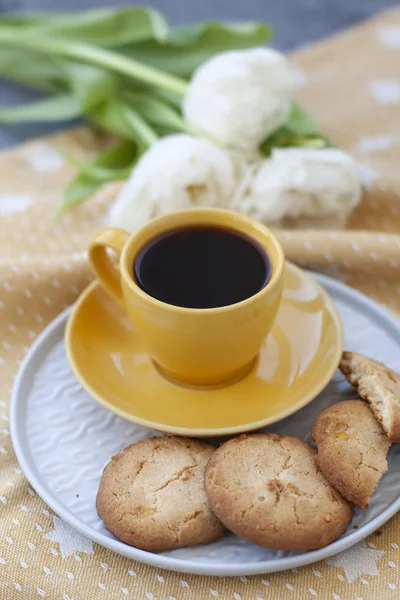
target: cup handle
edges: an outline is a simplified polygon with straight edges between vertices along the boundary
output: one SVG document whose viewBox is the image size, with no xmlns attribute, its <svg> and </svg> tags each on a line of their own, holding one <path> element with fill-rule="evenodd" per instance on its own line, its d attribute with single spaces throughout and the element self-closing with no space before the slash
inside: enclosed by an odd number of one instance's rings
<svg viewBox="0 0 400 600">
<path fill-rule="evenodd" d="M 104 289 L 117 301 L 123 305 L 123 297 L 120 273 L 106 252 L 107 248 L 111 248 L 116 253 L 119 259 L 123 248 L 130 236 L 126 231 L 116 228 L 109 228 L 103 230 L 93 237 L 89 245 L 88 250 L 89 260 L 93 270 Z"/>
</svg>

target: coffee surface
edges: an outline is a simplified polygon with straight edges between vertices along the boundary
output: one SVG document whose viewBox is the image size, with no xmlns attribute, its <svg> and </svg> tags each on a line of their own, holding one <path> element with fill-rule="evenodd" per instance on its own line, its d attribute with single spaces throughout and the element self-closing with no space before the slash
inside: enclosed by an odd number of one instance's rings
<svg viewBox="0 0 400 600">
<path fill-rule="evenodd" d="M 268 282 L 271 272 L 270 259 L 258 243 L 249 237 L 228 229 L 206 226 L 192 226 L 171 231 L 157 237 L 144 247 L 137 257 L 133 266 L 133 274 L 136 282 L 147 294 L 165 303 L 188 308 L 212 308 L 230 305 L 246 299 L 260 291 Z"/>
</svg>

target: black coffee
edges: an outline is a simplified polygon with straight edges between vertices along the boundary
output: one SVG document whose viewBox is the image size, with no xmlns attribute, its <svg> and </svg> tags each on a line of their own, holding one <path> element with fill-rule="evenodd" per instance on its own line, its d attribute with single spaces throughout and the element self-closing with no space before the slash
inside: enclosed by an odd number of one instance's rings
<svg viewBox="0 0 400 600">
<path fill-rule="evenodd" d="M 189 308 L 212 308 L 234 304 L 252 296 L 263 288 L 268 282 L 271 272 L 271 264 L 267 255 L 261 247 L 249 237 L 237 233 L 232 230 L 208 226 L 193 226 L 169 232 L 154 239 L 141 251 L 134 264 L 134 277 L 139 286 L 149 295 L 168 304 Z"/>
</svg>

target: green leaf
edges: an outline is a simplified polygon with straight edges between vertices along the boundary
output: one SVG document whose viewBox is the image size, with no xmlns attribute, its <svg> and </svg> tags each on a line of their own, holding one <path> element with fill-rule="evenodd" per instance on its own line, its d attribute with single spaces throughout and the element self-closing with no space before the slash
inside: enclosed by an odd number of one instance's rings
<svg viewBox="0 0 400 600">
<path fill-rule="evenodd" d="M 207 59 L 216 54 L 228 50 L 241 49 L 263 45 L 272 38 L 272 29 L 266 23 L 246 23 L 226 24 L 213 21 L 185 26 L 175 29 L 165 42 L 161 43 L 155 40 L 149 40 L 136 44 L 131 47 L 127 47 L 122 51 L 136 59 L 156 68 L 184 77 L 189 77 L 198 66 Z"/>
<path fill-rule="evenodd" d="M 64 80 L 64 76 L 55 60 L 51 57 L 40 52 L 30 51 L 14 47 L 8 47 L 0 46 L 0 75 L 14 80 L 20 83 L 28 85 L 33 88 L 42 91 L 60 92 L 65 90 Z"/>
<path fill-rule="evenodd" d="M 179 113 L 170 106 L 153 95 L 147 94 L 140 92 L 128 92 L 123 95 L 126 102 L 130 105 L 142 116 L 144 120 L 156 127 L 160 127 L 177 132 L 187 131 L 187 126 Z"/>
<path fill-rule="evenodd" d="M 290 131 L 294 134 L 301 135 L 320 135 L 320 131 L 318 125 L 308 111 L 296 103 L 294 103 L 292 109 L 291 113 L 287 122 L 284 126 L 286 130 Z"/>
<path fill-rule="evenodd" d="M 141 146 L 141 149 L 145 149 L 157 140 L 158 136 L 135 109 L 119 99 L 113 98 L 106 103 L 89 112 L 88 115 L 95 124 L 110 132 L 115 134 L 127 140 L 133 140 Z"/>
<path fill-rule="evenodd" d="M 98 180 L 90 176 L 80 174 L 70 182 L 64 191 L 63 202 L 57 210 L 54 216 L 54 220 L 58 220 L 65 211 L 77 205 L 100 189 L 104 183 L 104 181 Z"/>
<path fill-rule="evenodd" d="M 83 113 L 87 112 L 105 102 L 116 93 L 119 85 L 119 80 L 117 76 L 104 69 L 93 65 L 85 64 L 70 60 L 57 58 L 60 70 L 64 73 L 69 88 L 79 104 Z"/>
<path fill-rule="evenodd" d="M 125 141 L 121 141 L 116 144 L 105 149 L 92 161 L 88 162 L 81 162 L 74 157 L 62 150 L 59 151 L 65 159 L 71 164 L 76 167 L 81 175 L 86 175 L 101 182 L 105 182 L 124 179 L 131 173 L 132 165 L 136 162 L 138 155 L 138 146 L 133 142 Z"/>
<path fill-rule="evenodd" d="M 26 30 L 30 34 L 61 38 L 77 41 L 83 41 L 94 45 L 114 47 L 138 42 L 149 39 L 163 40 L 168 36 L 169 28 L 167 23 L 162 15 L 152 8 L 138 7 L 120 7 L 122 8 L 94 9 L 85 12 L 67 13 L 36 13 L 31 15 L 3 17 L 0 21 L 0 25 Z"/>
<path fill-rule="evenodd" d="M 95 193 L 107 182 L 120 180 L 127 177 L 140 156 L 140 152 L 138 146 L 130 142 L 122 141 L 103 150 L 94 160 L 89 163 L 81 163 L 72 158 L 72 160 L 78 168 L 80 172 L 69 184 L 64 192 L 64 197 L 62 203 L 56 212 L 54 219 L 56 220 L 67 210 L 77 205 Z M 66 157 L 71 160 L 70 156 Z"/>
<path fill-rule="evenodd" d="M 294 102 L 288 121 L 265 140 L 261 147 L 263 154 L 269 156 L 273 148 L 278 147 L 309 147 L 320 148 L 329 146 L 330 144 L 328 140 L 320 131 L 317 124 L 308 112 L 302 107 Z"/>
<path fill-rule="evenodd" d="M 71 95 L 58 95 L 33 102 L 27 104 L 14 107 L 0 108 L 0 122 L 7 123 L 44 122 L 61 120 L 60 121 L 73 119 L 79 117 L 81 111 L 79 102 Z"/>
</svg>

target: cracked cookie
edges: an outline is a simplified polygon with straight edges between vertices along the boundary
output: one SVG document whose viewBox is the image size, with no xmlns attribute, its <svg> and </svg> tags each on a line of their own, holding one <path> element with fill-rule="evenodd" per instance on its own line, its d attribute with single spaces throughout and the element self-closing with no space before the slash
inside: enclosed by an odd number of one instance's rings
<svg viewBox="0 0 400 600">
<path fill-rule="evenodd" d="M 205 487 L 210 507 L 227 528 L 243 538 L 258 545 L 280 550 L 313 550 L 327 545 L 343 534 L 352 519 L 353 508 L 329 483 L 320 470 L 315 460 L 315 450 L 300 439 L 289 436 L 259 433 L 239 436 L 228 441 L 218 448 L 208 463 L 205 474 Z"/>
<path fill-rule="evenodd" d="M 360 400 L 347 400 L 335 404 L 319 413 L 313 425 L 312 438 L 318 447 L 317 461 L 323 473 L 332 486 L 340 492 L 344 498 L 363 509 L 368 508 L 370 499 L 383 473 L 387 471 L 388 466 L 386 458 L 390 443 L 381 426 L 376 420 L 367 404 Z"/>
<path fill-rule="evenodd" d="M 96 504 L 97 510 L 107 529 L 123 542 L 141 549 L 154 552 L 160 552 L 186 546 L 209 543 L 219 538 L 226 531 L 208 507 L 204 486 L 204 470 L 209 459 L 215 451 L 214 447 L 205 441 L 167 436 L 149 438 L 131 445 L 113 457 L 104 470 L 98 491 Z"/>
<path fill-rule="evenodd" d="M 400 375 L 382 364 L 364 356 L 353 352 L 344 352 L 339 367 L 349 383 L 356 387 L 359 395 L 370 404 L 373 413 L 375 417 L 382 426 L 390 441 L 400 443 Z"/>
</svg>

